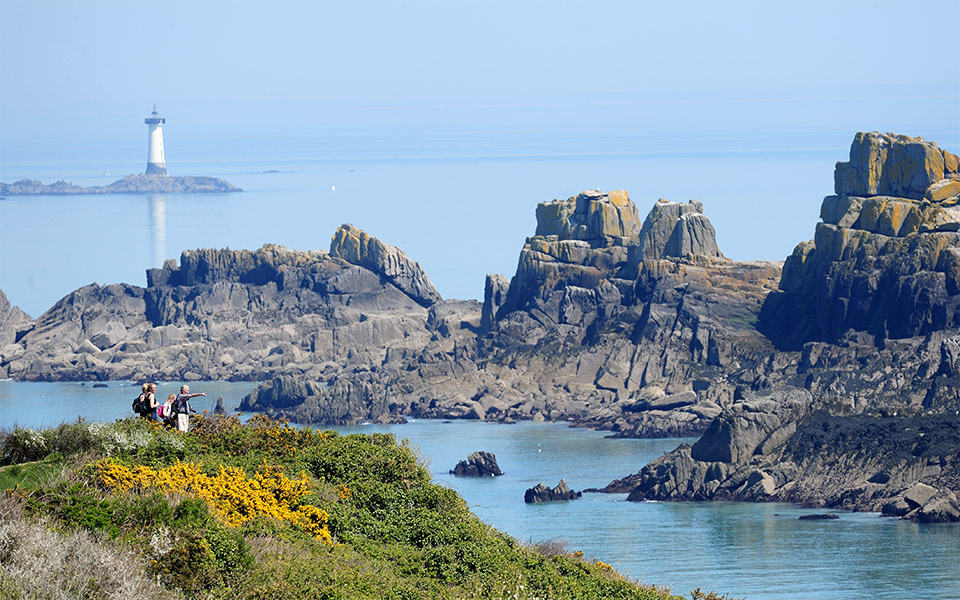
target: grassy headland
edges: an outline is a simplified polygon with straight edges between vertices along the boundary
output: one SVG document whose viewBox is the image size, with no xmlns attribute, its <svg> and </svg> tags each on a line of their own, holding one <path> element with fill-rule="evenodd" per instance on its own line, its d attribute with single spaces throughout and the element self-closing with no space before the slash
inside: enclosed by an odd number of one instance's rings
<svg viewBox="0 0 960 600">
<path fill-rule="evenodd" d="M 609 565 L 548 545 L 529 547 L 481 522 L 454 491 L 433 483 L 409 447 L 389 434 L 347 435 L 303 429 L 259 416 L 244 424 L 233 416 L 200 417 L 187 436 L 136 418 L 108 424 L 79 422 L 45 430 L 17 429 L 2 434 L 0 491 L 0 597 L 287 599 L 302 598 L 382 599 L 461 598 L 519 598 L 676 599 L 666 591 L 639 584 L 616 573 Z"/>
</svg>

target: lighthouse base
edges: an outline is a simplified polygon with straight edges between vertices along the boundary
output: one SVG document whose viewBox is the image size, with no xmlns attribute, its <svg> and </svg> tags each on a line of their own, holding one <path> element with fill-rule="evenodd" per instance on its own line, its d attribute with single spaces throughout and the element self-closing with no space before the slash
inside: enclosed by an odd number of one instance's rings
<svg viewBox="0 0 960 600">
<path fill-rule="evenodd" d="M 147 166 L 145 172 L 146 175 L 150 175 L 167 176 L 167 172 L 164 166 L 159 165 L 154 163 L 147 163 Z"/>
</svg>

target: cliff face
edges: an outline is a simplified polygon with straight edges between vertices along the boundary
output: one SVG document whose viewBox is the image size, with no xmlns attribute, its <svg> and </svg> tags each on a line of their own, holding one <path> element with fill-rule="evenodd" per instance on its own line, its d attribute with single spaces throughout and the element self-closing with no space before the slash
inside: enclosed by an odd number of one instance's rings
<svg viewBox="0 0 960 600">
<path fill-rule="evenodd" d="M 761 328 L 783 349 L 799 349 L 805 341 L 838 342 L 850 330 L 871 334 L 879 344 L 885 339 L 905 339 L 960 326 L 960 219 L 958 158 L 921 138 L 858 133 L 850 150 L 850 161 L 838 163 L 835 172 L 835 195 L 824 198 L 814 240 L 799 244 L 784 265 L 779 291 L 769 296 L 762 315 Z"/>
</svg>

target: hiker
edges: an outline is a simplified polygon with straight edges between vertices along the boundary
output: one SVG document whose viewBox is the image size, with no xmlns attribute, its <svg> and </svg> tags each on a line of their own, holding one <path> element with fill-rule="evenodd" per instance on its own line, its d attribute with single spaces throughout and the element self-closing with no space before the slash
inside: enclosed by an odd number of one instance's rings
<svg viewBox="0 0 960 600">
<path fill-rule="evenodd" d="M 148 418 L 147 405 L 147 398 L 150 391 L 150 383 L 144 383 L 141 387 L 141 392 L 133 403 L 132 407 L 134 412 L 143 418 Z"/>
<path fill-rule="evenodd" d="M 172 407 L 177 395 L 170 392 L 167 397 L 165 402 L 158 407 L 156 412 L 158 419 L 163 423 L 170 426 L 175 426 Z"/>
<path fill-rule="evenodd" d="M 176 416 L 178 432 L 186 433 L 189 429 L 189 414 L 192 410 L 189 403 L 190 398 L 207 395 L 204 393 L 190 393 L 189 385 L 182 385 L 180 392 L 176 397 L 173 404 L 173 411 Z"/>
<path fill-rule="evenodd" d="M 145 396 L 143 402 L 144 409 L 142 416 L 156 421 L 160 421 L 157 411 L 161 405 L 156 399 L 157 383 L 149 383 L 145 385 Z"/>
</svg>

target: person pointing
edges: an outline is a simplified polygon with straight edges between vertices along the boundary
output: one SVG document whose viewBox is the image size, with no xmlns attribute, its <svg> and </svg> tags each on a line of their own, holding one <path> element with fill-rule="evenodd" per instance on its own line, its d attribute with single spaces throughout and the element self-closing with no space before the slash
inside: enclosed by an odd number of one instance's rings
<svg viewBox="0 0 960 600">
<path fill-rule="evenodd" d="M 190 393 L 189 385 L 182 385 L 179 394 L 174 401 L 173 406 L 173 411 L 176 415 L 177 425 L 177 431 L 184 433 L 188 432 L 189 428 L 189 413 L 194 412 L 190 406 L 189 400 L 195 397 L 207 395 L 204 393 Z"/>
</svg>

